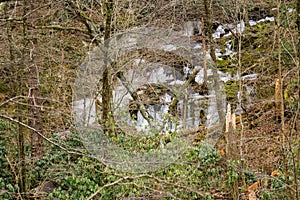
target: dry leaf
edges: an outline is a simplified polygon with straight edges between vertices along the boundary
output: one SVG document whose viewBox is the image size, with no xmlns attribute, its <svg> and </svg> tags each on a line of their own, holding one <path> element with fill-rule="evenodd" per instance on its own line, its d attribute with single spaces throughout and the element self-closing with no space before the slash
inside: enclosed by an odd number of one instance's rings
<svg viewBox="0 0 300 200">
<path fill-rule="evenodd" d="M 248 192 L 253 191 L 254 191 L 259 187 L 260 183 L 260 181 L 258 181 L 254 183 L 248 187 Z"/>
<path fill-rule="evenodd" d="M 220 150 L 218 151 L 220 156 L 223 157 L 225 157 L 225 151 L 224 150 Z"/>
<path fill-rule="evenodd" d="M 279 176 L 279 170 L 274 170 L 273 172 L 272 170 L 271 176 L 275 177 Z"/>
<path fill-rule="evenodd" d="M 257 200 L 255 192 L 255 190 L 257 190 L 260 185 L 260 181 L 258 181 L 254 183 L 248 187 L 248 200 Z"/>
<path fill-rule="evenodd" d="M 249 192 L 248 195 L 248 200 L 257 200 L 255 192 L 253 190 L 249 190 L 251 191 L 247 191 Z"/>
</svg>

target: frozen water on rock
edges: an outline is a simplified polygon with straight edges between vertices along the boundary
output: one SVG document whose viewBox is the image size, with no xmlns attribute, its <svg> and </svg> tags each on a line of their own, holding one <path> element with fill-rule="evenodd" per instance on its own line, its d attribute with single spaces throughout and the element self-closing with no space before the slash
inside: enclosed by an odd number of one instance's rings
<svg viewBox="0 0 300 200">
<path fill-rule="evenodd" d="M 258 23 L 257 22 L 253 20 L 249 20 L 249 21 L 250 26 L 254 26 Z"/>
<path fill-rule="evenodd" d="M 214 38 L 221 38 L 221 35 L 224 34 L 225 34 L 225 28 L 221 25 L 219 25 L 216 30 L 216 31 L 213 35 Z"/>
<path fill-rule="evenodd" d="M 185 75 L 190 74 L 191 74 L 192 70 L 188 67 L 184 66 L 183 71 Z"/>
<path fill-rule="evenodd" d="M 258 74 L 251 74 L 243 76 L 242 75 L 242 80 L 246 80 L 250 81 L 255 80 L 258 78 Z"/>
<path fill-rule="evenodd" d="M 218 71 L 219 77 L 220 75 L 220 80 L 224 82 L 226 82 L 232 79 L 232 78 L 231 74 L 227 72 L 225 73 L 221 71 Z"/>
<path fill-rule="evenodd" d="M 166 45 L 164 45 L 162 46 L 162 50 L 169 51 L 174 51 L 178 48 L 174 45 L 170 44 Z"/>
<path fill-rule="evenodd" d="M 239 23 L 238 23 L 236 27 L 233 31 L 235 33 L 243 33 L 245 29 L 245 23 L 243 20 Z"/>
<path fill-rule="evenodd" d="M 202 47 L 200 43 L 197 43 L 194 47 L 194 49 L 201 49 Z"/>
<path fill-rule="evenodd" d="M 226 42 L 225 55 L 233 55 L 236 53 L 231 50 L 232 49 L 232 45 L 231 42 L 233 41 L 230 40 Z"/>
<path fill-rule="evenodd" d="M 273 17 L 267 17 L 263 19 L 262 19 L 256 22 L 259 23 L 267 21 L 271 21 L 271 22 L 275 20 L 275 18 Z"/>
<path fill-rule="evenodd" d="M 82 99 L 73 102 L 73 110 L 75 114 L 74 116 L 76 121 L 80 122 L 81 124 L 85 126 L 88 125 L 92 125 L 96 120 L 96 113 L 95 104 L 95 100 L 88 98 L 84 99 Z"/>
<path fill-rule="evenodd" d="M 137 58 L 133 60 L 134 62 L 134 64 L 138 65 L 142 63 L 145 63 L 145 60 L 143 59 Z"/>
<path fill-rule="evenodd" d="M 200 68 L 200 69 L 195 78 L 196 82 L 201 83 L 203 82 L 204 74 L 204 70 L 202 66 L 197 65 L 193 69 L 189 67 L 184 67 L 183 74 L 174 71 L 172 67 L 157 64 L 153 65 L 146 64 L 145 59 L 137 58 L 132 61 L 136 66 L 147 65 L 143 68 L 133 69 L 126 72 L 127 79 L 131 81 L 132 87 L 135 89 L 146 83 L 167 83 L 168 87 L 179 88 L 184 84 L 186 76 L 192 73 L 193 70 Z M 194 119 L 199 118 L 199 109 L 203 103 L 204 99 L 209 99 L 206 113 L 207 121 L 206 125 L 209 126 L 214 124 L 218 120 L 216 107 L 215 92 L 213 89 L 209 95 L 205 96 L 189 93 L 187 110 L 188 108 L 189 112 L 187 116 L 186 128 L 198 126 L 200 122 Z M 164 122 L 165 119 L 162 116 L 168 113 L 168 103 L 171 103 L 173 98 L 174 97 L 167 93 L 161 97 L 159 105 L 150 105 L 146 108 L 152 118 L 161 125 L 161 130 L 174 130 L 176 126 L 171 122 Z M 73 102 L 74 118 L 83 119 L 85 125 L 90 125 L 96 122 L 96 112 L 94 100 L 88 98 L 75 101 Z M 121 108 L 127 107 L 132 97 L 130 95 L 126 89 L 121 83 L 113 90 L 114 102 Z M 212 36 L 215 38 L 221 38 L 223 34 L 225 37 L 231 35 L 231 32 L 225 34 L 225 29 L 230 29 L 235 33 L 242 33 L 245 29 L 245 25 L 244 21 L 234 25 L 229 24 L 224 26 L 220 25 Z M 133 124 L 140 131 L 144 131 L 149 129 L 149 124 L 138 110 L 137 116 L 138 120 L 136 122 L 128 121 L 126 122 Z M 195 34 L 195 27 L 201 31 L 201 22 L 187 22 L 182 35 L 191 36 Z M 221 49 L 216 49 L 216 55 L 220 60 L 223 55 L 233 55 L 236 53 L 232 49 L 231 39 L 226 42 L 225 52 L 221 52 Z M 219 78 L 222 82 L 226 82 L 230 80 L 240 80 L 237 75 L 232 76 L 230 73 L 226 72 L 218 71 Z M 250 20 L 249 22 L 250 26 L 254 26 L 261 22 L 268 21 L 274 21 L 274 17 L 267 17 L 257 21 Z M 165 44 L 160 47 L 166 51 L 176 51 L 179 47 L 172 44 Z M 252 81 L 258 78 L 258 74 L 250 74 L 240 77 L 244 81 Z M 246 93 L 248 97 L 247 101 L 251 102 L 250 96 L 253 92 L 253 87 L 246 85 Z M 201 51 L 202 47 L 201 42 L 194 44 L 193 49 L 196 51 Z M 134 44 L 136 43 L 135 38 L 129 38 L 127 42 Z M 206 53 L 207 59 L 211 59 L 209 48 Z M 180 110 L 183 110 L 183 99 L 179 103 Z M 207 73 L 208 76 L 212 76 L 212 70 L 208 68 Z M 236 112 L 242 112 L 241 108 L 237 108 Z M 287 12 L 292 12 L 293 8 L 289 8 Z M 142 91 L 138 91 L 138 95 L 142 95 Z M 136 78 L 137 73 L 141 74 Z M 194 114 L 190 113 L 194 109 Z"/>
<path fill-rule="evenodd" d="M 199 34 L 199 36 L 202 32 L 201 22 L 199 21 L 190 21 L 186 22 L 183 26 L 183 35 L 186 36 L 190 37 L 196 35 L 194 34 Z"/>
<path fill-rule="evenodd" d="M 221 56 L 224 54 L 222 54 L 220 49 L 216 49 L 215 52 L 215 54 L 217 58 L 218 59 L 222 60 Z"/>
<path fill-rule="evenodd" d="M 182 85 L 186 82 L 184 81 L 179 80 L 175 80 L 173 82 L 172 80 L 169 84 L 172 86 L 177 85 Z"/>
<path fill-rule="evenodd" d="M 162 103 L 168 103 L 172 102 L 172 96 L 170 96 L 170 95 L 166 93 L 162 98 L 161 101 L 162 99 Z"/>
</svg>

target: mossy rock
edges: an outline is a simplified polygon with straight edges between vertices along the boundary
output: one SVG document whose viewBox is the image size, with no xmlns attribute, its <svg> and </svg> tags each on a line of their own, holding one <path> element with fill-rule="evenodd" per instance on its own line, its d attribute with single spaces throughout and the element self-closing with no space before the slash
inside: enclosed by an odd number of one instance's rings
<svg viewBox="0 0 300 200">
<path fill-rule="evenodd" d="M 225 59 L 219 60 L 219 58 L 216 62 L 217 68 L 219 71 L 233 73 L 235 71 L 233 67 L 231 65 L 231 60 L 229 59 Z"/>
<path fill-rule="evenodd" d="M 228 102 L 235 102 L 237 99 L 237 95 L 239 88 L 239 86 L 235 80 L 231 80 L 226 82 L 225 87 L 226 98 Z"/>
</svg>

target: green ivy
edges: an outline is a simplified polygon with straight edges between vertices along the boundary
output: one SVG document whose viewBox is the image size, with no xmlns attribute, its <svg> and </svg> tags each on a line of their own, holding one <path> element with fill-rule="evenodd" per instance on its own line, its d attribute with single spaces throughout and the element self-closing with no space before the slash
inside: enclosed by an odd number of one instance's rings
<svg viewBox="0 0 300 200">
<path fill-rule="evenodd" d="M 6 147 L 8 139 L 7 138 L 8 134 L 14 131 L 14 127 L 10 124 L 0 119 L 0 199 L 6 199 L 11 200 L 9 199 L 14 199 L 12 194 L 15 192 L 17 187 L 13 181 L 13 175 L 11 171 L 10 170 L 9 164 L 7 160 L 8 151 Z"/>
</svg>

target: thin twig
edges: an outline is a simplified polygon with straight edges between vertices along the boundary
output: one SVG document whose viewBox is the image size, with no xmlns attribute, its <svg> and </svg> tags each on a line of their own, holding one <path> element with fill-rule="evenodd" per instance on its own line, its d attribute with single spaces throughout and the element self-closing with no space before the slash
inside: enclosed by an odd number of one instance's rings
<svg viewBox="0 0 300 200">
<path fill-rule="evenodd" d="M 101 187 L 89 197 L 88 196 L 87 200 L 91 200 L 92 199 L 103 190 L 103 189 L 117 184 L 124 180 L 132 179 L 136 179 L 147 176 L 145 175 L 139 175 L 134 177 L 128 176 L 122 177 L 119 179 L 113 182 L 106 184 L 105 185 Z"/>
<path fill-rule="evenodd" d="M 105 188 L 115 185 L 116 185 L 125 180 L 132 180 L 142 178 L 144 177 L 153 179 L 160 183 L 162 183 L 173 186 L 174 187 L 175 185 L 175 187 L 190 191 L 199 195 L 203 197 L 207 195 L 211 195 L 211 193 L 207 192 L 198 191 L 198 190 L 191 188 L 187 186 L 181 185 L 164 180 L 160 179 L 157 177 L 151 175 L 145 174 L 143 174 L 135 176 L 123 176 L 119 174 L 115 175 L 120 177 L 119 179 L 113 182 L 106 184 L 105 185 L 101 187 L 88 198 L 87 199 L 87 200 L 91 200 Z"/>
<path fill-rule="evenodd" d="M 10 121 L 20 125 L 32 131 L 33 131 L 43 138 L 45 140 L 51 144 L 57 147 L 70 154 L 78 155 L 83 156 L 85 156 L 99 160 L 102 164 L 106 165 L 105 163 L 100 160 L 96 157 L 86 154 L 79 152 L 75 152 L 77 151 L 70 150 L 62 146 L 50 139 L 45 136 L 40 132 L 34 128 L 24 123 L 10 117 L 2 114 L 0 114 L 0 118 L 2 118 Z"/>
<path fill-rule="evenodd" d="M 32 26 L 33 28 L 38 29 L 50 29 L 64 31 L 76 31 L 81 32 L 87 34 L 89 33 L 83 29 L 82 29 L 75 27 L 65 27 L 58 25 L 51 25 L 49 26 Z"/>
</svg>

